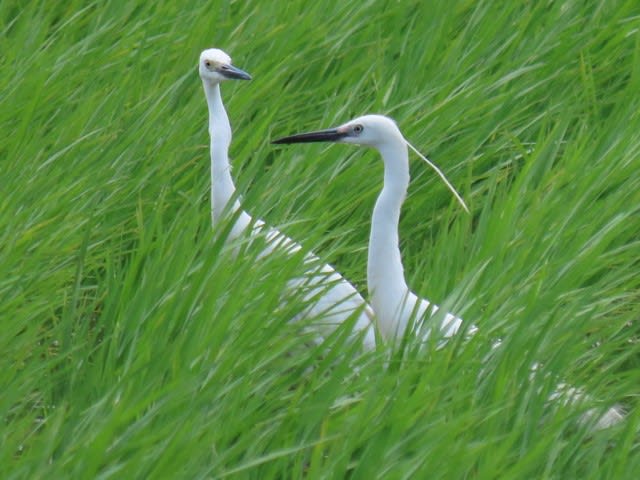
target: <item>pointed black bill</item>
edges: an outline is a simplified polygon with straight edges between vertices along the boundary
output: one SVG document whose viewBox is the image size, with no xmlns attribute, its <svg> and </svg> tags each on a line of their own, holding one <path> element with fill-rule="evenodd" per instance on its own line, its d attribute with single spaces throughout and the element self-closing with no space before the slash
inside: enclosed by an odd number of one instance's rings
<svg viewBox="0 0 640 480">
<path fill-rule="evenodd" d="M 221 74 L 227 78 L 230 79 L 251 80 L 252 78 L 250 74 L 246 72 L 239 68 L 232 65 L 225 65 L 217 71 Z"/>
<path fill-rule="evenodd" d="M 270 143 L 275 144 L 309 143 L 318 142 L 333 142 L 338 141 L 348 135 L 347 132 L 342 132 L 335 128 L 328 129 L 312 132 L 298 134 L 276 139 Z"/>
</svg>

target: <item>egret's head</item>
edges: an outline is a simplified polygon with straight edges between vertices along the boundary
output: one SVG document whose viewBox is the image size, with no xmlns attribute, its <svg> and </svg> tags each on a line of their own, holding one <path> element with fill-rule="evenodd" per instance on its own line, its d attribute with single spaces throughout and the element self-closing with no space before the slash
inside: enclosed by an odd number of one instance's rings
<svg viewBox="0 0 640 480">
<path fill-rule="evenodd" d="M 405 139 L 394 121 L 386 116 L 378 115 L 366 115 L 352 120 L 344 124 L 334 128 L 284 137 L 273 141 L 274 144 L 308 143 L 315 142 L 335 142 L 348 143 L 373 147 L 380 151 L 385 162 L 385 168 L 390 165 L 395 165 L 393 160 L 394 156 L 385 156 L 384 151 L 389 147 L 396 149 L 409 147 L 437 173 L 468 213 L 469 211 L 463 199 L 447 179 L 439 168 L 423 155 Z M 407 168 L 407 180 L 408 178 L 408 165 Z"/>
<path fill-rule="evenodd" d="M 324 130 L 294 135 L 278 139 L 272 142 L 276 144 L 302 143 L 319 142 L 334 142 L 347 143 L 374 147 L 379 148 L 386 143 L 396 141 L 405 142 L 403 137 L 395 122 L 388 117 L 380 115 L 366 115 L 352 120 L 340 126 Z"/>
<path fill-rule="evenodd" d="M 199 74 L 203 81 L 207 81 L 213 84 L 218 84 L 226 80 L 235 79 L 250 80 L 251 76 L 246 72 L 232 65 L 230 57 L 224 51 L 217 49 L 208 49 L 201 52 L 199 63 Z"/>
</svg>

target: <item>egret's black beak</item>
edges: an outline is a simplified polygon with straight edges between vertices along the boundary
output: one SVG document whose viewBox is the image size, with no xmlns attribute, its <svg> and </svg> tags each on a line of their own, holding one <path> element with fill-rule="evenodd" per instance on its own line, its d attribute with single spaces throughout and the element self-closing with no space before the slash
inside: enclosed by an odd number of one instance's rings
<svg viewBox="0 0 640 480">
<path fill-rule="evenodd" d="M 276 139 L 270 143 L 274 144 L 309 143 L 318 142 L 335 142 L 347 136 L 347 132 L 336 128 L 329 129 L 313 132 L 303 133 Z"/>
<path fill-rule="evenodd" d="M 225 65 L 218 70 L 220 74 L 224 76 L 229 79 L 251 80 L 252 78 L 250 74 L 246 72 L 239 68 L 232 65 Z"/>
</svg>

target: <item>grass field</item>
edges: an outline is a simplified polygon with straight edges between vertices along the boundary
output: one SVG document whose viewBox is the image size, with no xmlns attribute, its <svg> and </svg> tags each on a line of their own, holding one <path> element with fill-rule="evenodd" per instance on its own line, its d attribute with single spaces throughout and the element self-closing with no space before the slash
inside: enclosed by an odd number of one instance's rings
<svg viewBox="0 0 640 480">
<path fill-rule="evenodd" d="M 276 2 L 15 1 L 0 2 L 0 415 L 0 478 L 313 478 L 632 479 L 640 469 L 640 342 L 640 7 L 636 0 L 501 2 L 488 0 L 331 2 L 327 0 Z M 285 282 L 303 270 L 301 258 L 275 254 L 256 262 L 259 250 L 250 248 L 235 258 L 210 222 L 207 111 L 196 63 L 201 49 L 220 46 L 254 77 L 251 82 L 227 82 L 222 89 L 235 134 L 230 154 L 245 208 L 315 251 L 365 292 L 366 253 L 370 213 L 382 180 L 382 163 L 374 152 L 341 145 L 274 148 L 269 140 L 290 133 L 333 126 L 365 112 L 393 115 L 408 139 L 441 166 L 472 208 L 467 216 L 432 172 L 414 156 L 411 185 L 401 221 L 401 247 L 410 287 L 481 327 L 470 342 L 454 341 L 441 350 L 419 349 L 410 341 L 385 364 L 389 348 L 361 355 L 340 330 L 321 347 L 309 347 L 306 335 L 287 321 L 304 307 L 302 298 L 284 290 Z M 621 425 L 594 433 L 577 419 L 589 408 L 605 409 L 618 402 L 629 414 Z M 592 399 L 574 407 L 546 404 L 557 377 L 583 387 Z M 528 368 L 538 360 L 550 375 L 529 379 Z M 496 337 L 503 339 L 503 349 L 488 356 Z"/>
</svg>

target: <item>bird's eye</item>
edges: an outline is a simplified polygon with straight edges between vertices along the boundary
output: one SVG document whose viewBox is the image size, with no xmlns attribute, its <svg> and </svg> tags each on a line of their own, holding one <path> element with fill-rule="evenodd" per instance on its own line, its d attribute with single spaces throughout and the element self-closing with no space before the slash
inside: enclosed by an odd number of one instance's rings
<svg viewBox="0 0 640 480">
<path fill-rule="evenodd" d="M 359 134 L 362 133 L 363 129 L 364 129 L 362 125 L 358 124 L 353 127 L 353 131 L 355 134 Z"/>
<path fill-rule="evenodd" d="M 209 60 L 205 60 L 205 62 L 204 63 L 207 68 L 211 68 L 211 61 Z"/>
</svg>

